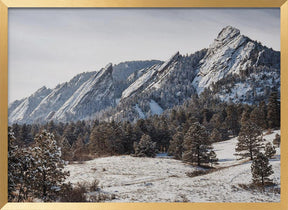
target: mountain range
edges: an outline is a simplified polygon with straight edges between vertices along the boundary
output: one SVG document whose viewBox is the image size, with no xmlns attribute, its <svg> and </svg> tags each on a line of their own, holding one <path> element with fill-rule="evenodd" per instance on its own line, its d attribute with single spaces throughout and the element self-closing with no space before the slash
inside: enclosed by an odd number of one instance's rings
<svg viewBox="0 0 288 210">
<path fill-rule="evenodd" d="M 129 61 L 114 65 L 110 64 L 98 71 L 81 73 L 77 75 L 69 81 L 58 85 L 53 89 L 42 87 L 29 97 L 12 102 L 8 107 L 9 123 L 42 123 L 52 120 L 56 122 L 63 122 L 92 119 L 109 120 L 125 120 L 134 121 L 140 118 L 145 118 L 155 114 L 160 114 L 176 105 L 180 105 L 193 96 L 203 94 L 208 94 L 214 98 L 231 103 L 239 103 L 256 104 L 262 101 L 266 101 L 272 91 L 280 91 L 280 52 L 267 47 L 241 34 L 239 30 L 231 26 L 227 26 L 221 30 L 217 37 L 207 49 L 203 49 L 189 55 L 181 55 L 178 51 L 166 61 L 153 60 L 145 61 Z"/>
</svg>

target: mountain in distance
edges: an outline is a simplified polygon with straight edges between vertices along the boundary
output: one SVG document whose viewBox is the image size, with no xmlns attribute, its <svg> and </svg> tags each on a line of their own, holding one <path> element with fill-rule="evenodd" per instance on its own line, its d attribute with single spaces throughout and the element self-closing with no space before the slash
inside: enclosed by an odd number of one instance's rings
<svg viewBox="0 0 288 210">
<path fill-rule="evenodd" d="M 240 34 L 240 30 L 227 25 L 218 35 L 208 49 L 203 49 L 190 55 L 182 55 L 178 52 L 173 55 L 165 62 L 156 60 L 146 61 L 136 61 L 124 62 L 114 66 L 110 64 L 96 72 L 88 72 L 77 75 L 68 82 L 58 85 L 53 89 L 41 88 L 29 97 L 14 102 L 9 105 L 9 123 L 41 123 L 49 121 L 64 122 L 98 118 L 102 120 L 125 120 L 134 121 L 140 118 L 145 118 L 156 114 L 160 114 L 176 105 L 180 105 L 192 97 L 207 92 L 212 97 L 226 102 L 256 104 L 263 100 L 267 100 L 272 91 L 280 91 L 280 52 L 264 46 L 260 43 Z"/>
</svg>

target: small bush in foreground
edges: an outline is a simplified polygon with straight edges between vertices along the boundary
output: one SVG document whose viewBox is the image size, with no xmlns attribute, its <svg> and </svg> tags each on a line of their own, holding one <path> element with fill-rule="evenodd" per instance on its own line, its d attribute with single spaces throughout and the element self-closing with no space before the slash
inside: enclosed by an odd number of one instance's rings
<svg viewBox="0 0 288 210">
<path fill-rule="evenodd" d="M 281 189 L 275 183 L 271 182 L 266 182 L 264 186 L 260 183 L 243 184 L 238 184 L 239 187 L 245 190 L 249 191 L 268 192 L 276 194 L 280 194 Z M 234 185 L 233 187 L 235 187 Z"/>
<path fill-rule="evenodd" d="M 103 202 L 112 200 L 116 198 L 116 195 L 114 194 L 110 194 L 102 192 L 98 191 L 100 192 L 95 193 L 97 194 L 90 195 L 88 201 L 91 202 Z"/>
<path fill-rule="evenodd" d="M 73 187 L 71 183 L 67 183 L 69 184 L 63 184 L 61 191 L 61 195 L 60 202 L 87 202 L 85 194 L 87 191 L 84 185 L 79 184 L 75 187 Z"/>
<path fill-rule="evenodd" d="M 211 172 L 210 170 L 197 170 L 190 172 L 186 172 L 185 174 L 189 177 L 194 177 L 203 175 L 207 174 Z"/>
</svg>

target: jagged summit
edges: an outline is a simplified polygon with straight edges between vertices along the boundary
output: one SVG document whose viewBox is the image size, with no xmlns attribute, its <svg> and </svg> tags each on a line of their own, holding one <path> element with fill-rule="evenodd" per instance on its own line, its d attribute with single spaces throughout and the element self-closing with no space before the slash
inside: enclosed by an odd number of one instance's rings
<svg viewBox="0 0 288 210">
<path fill-rule="evenodd" d="M 221 79 L 229 74 L 239 74 L 241 70 L 248 68 L 254 65 L 253 61 L 249 59 L 256 50 L 256 43 L 248 38 L 240 34 L 240 30 L 235 28 L 231 26 L 227 26 L 221 30 L 218 36 L 210 46 L 204 58 L 200 61 L 200 65 L 198 70 L 198 74 L 193 82 L 194 87 L 196 88 L 198 93 L 201 93 L 204 89 L 209 87 L 213 83 L 215 83 Z"/>
<path fill-rule="evenodd" d="M 38 89 L 35 93 L 38 93 L 48 89 L 46 86 L 42 86 L 42 87 Z"/>
<path fill-rule="evenodd" d="M 104 70 L 110 73 L 112 73 L 113 69 L 113 64 L 112 63 L 108 63 L 105 67 Z"/>
<path fill-rule="evenodd" d="M 174 54 L 167 60 L 161 65 L 162 64 L 156 64 L 146 70 L 144 74 L 143 74 L 125 90 L 123 92 L 121 98 L 124 99 L 132 95 L 137 93 L 138 94 L 142 92 L 151 88 L 159 88 L 163 79 L 170 71 L 171 70 L 173 70 L 173 66 L 177 61 L 180 55 L 179 52 L 177 52 Z"/>
<path fill-rule="evenodd" d="M 170 64 L 178 58 L 180 54 L 179 55 L 179 51 L 178 51 L 173 55 L 172 55 L 168 60 L 164 62 L 158 70 L 158 72 L 161 72 L 166 69 L 169 64 Z"/>
<path fill-rule="evenodd" d="M 218 41 L 222 41 L 222 42 L 233 38 L 240 35 L 240 30 L 234 27 L 230 26 L 226 26 L 226 27 L 222 29 L 220 33 L 218 35 L 216 40 Z"/>
<path fill-rule="evenodd" d="M 211 54 L 214 54 L 215 52 L 216 51 L 226 46 L 230 46 L 233 48 L 236 46 L 238 46 L 247 41 L 249 41 L 248 37 L 241 35 L 240 30 L 231 26 L 226 26 L 226 27 L 222 29 L 218 35 L 211 44 L 208 51 L 207 56 Z"/>
<path fill-rule="evenodd" d="M 47 86 L 42 86 L 42 87 L 38 89 L 35 93 L 32 94 L 32 97 L 36 97 L 35 96 L 40 98 L 44 98 L 45 95 L 46 97 L 47 93 L 50 93 L 51 91 L 51 89 L 46 87 Z"/>
</svg>

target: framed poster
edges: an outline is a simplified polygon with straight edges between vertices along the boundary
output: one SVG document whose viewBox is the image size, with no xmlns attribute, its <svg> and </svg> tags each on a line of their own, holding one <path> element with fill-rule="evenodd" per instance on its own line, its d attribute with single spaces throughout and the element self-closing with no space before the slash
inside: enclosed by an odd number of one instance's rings
<svg viewBox="0 0 288 210">
<path fill-rule="evenodd" d="M 149 209 L 153 208 L 214 209 L 287 209 L 287 174 L 286 109 L 287 103 L 285 86 L 287 78 L 287 47 L 288 1 L 224 1 L 220 2 L 182 1 L 151 2 L 131 1 L 104 2 L 100 1 L 23 1 L 1 0 L 0 47 L 1 86 L 0 119 L 1 151 L 1 209 L 49 209 L 53 208 L 88 209 L 106 208 L 110 209 L 129 208 Z"/>
</svg>

